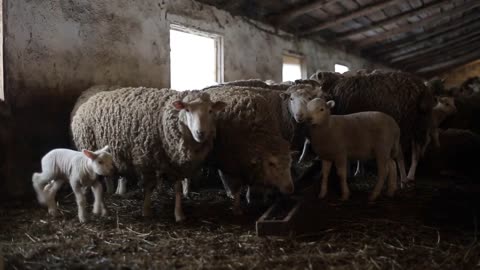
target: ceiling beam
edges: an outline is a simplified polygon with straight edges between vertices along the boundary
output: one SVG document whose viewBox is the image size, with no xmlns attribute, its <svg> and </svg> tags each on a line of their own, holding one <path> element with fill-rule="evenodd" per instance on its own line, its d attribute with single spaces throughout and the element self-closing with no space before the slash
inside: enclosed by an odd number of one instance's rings
<svg viewBox="0 0 480 270">
<path fill-rule="evenodd" d="M 341 41 L 346 40 L 356 35 L 360 34 L 377 29 L 378 28 L 390 25 L 419 14 L 428 10 L 440 7 L 451 1 L 447 0 L 442 0 L 444 1 L 435 2 L 435 1 L 424 5 L 420 7 L 407 11 L 399 14 L 371 24 L 351 31 L 340 33 L 336 35 L 336 39 Z"/>
<path fill-rule="evenodd" d="M 476 50 L 478 51 L 473 52 L 462 57 L 457 58 L 453 60 L 439 64 L 423 68 L 417 70 L 416 73 L 425 74 L 429 74 L 438 73 L 442 71 L 446 71 L 454 68 L 468 63 L 471 62 L 480 58 L 480 51 Z"/>
<path fill-rule="evenodd" d="M 464 35 L 457 36 L 454 38 L 448 41 L 439 43 L 436 45 L 420 48 L 422 49 L 415 50 L 405 53 L 404 53 L 393 58 L 388 62 L 392 63 L 395 63 L 404 61 L 404 60 L 416 57 L 431 52 L 448 47 L 451 45 L 455 45 L 461 42 L 468 42 L 472 40 L 474 38 L 478 38 L 480 35 L 480 29 L 475 30 L 477 31 L 473 31 L 468 34 Z"/>
<path fill-rule="evenodd" d="M 445 62 L 470 53 L 476 50 L 480 47 L 480 37 L 468 43 L 463 43 L 452 47 L 448 47 L 442 50 L 436 51 L 427 55 L 425 55 L 417 59 L 412 59 L 406 63 L 402 63 L 401 66 L 408 70 L 421 67 L 422 66 L 435 64 Z"/>
<path fill-rule="evenodd" d="M 473 28 L 480 26 L 480 19 L 478 14 L 473 14 L 466 17 L 462 17 L 455 21 L 450 21 L 438 27 L 429 30 L 419 35 L 412 35 L 408 37 L 374 49 L 372 51 L 372 55 L 384 55 L 388 53 L 399 51 L 404 48 L 412 46 L 416 46 L 421 43 L 425 41 L 445 36 L 446 35 L 466 29 Z"/>
<path fill-rule="evenodd" d="M 364 7 L 341 16 L 337 16 L 327 19 L 327 21 L 323 22 L 318 25 L 305 30 L 300 33 L 300 35 L 307 35 L 329 28 L 336 26 L 344 22 L 346 22 L 362 16 L 364 16 L 378 11 L 384 8 L 397 4 L 401 0 L 389 0 L 387 1 L 383 1 L 379 3 L 378 2 Z"/>
<path fill-rule="evenodd" d="M 367 47 L 374 43 L 390 38 L 402 33 L 409 32 L 414 29 L 417 29 L 424 26 L 436 23 L 442 19 L 449 16 L 454 16 L 472 9 L 475 7 L 480 6 L 480 1 L 474 0 L 476 1 L 469 1 L 462 5 L 446 11 L 438 13 L 416 22 L 410 23 L 405 23 L 398 27 L 384 32 L 375 36 L 368 38 L 363 39 L 362 41 L 356 42 L 356 46 L 363 48 Z"/>
<path fill-rule="evenodd" d="M 339 1 L 337 0 L 317 0 L 319 1 L 314 1 L 308 4 L 303 5 L 289 10 L 284 13 L 283 13 L 276 15 L 271 16 L 270 22 L 271 20 L 275 25 L 280 26 L 284 25 L 291 21 L 300 16 L 321 8 L 322 8 L 328 4 L 333 3 Z"/>
</svg>

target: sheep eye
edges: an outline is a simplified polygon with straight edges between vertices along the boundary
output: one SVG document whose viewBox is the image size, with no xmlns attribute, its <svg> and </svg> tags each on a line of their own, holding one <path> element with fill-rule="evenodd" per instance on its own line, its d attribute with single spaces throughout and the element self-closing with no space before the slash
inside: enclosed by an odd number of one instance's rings
<svg viewBox="0 0 480 270">
<path fill-rule="evenodd" d="M 293 101 L 293 98 L 290 98 L 291 101 Z"/>
<path fill-rule="evenodd" d="M 190 112 L 190 110 L 188 108 L 184 109 L 188 112 Z"/>
<path fill-rule="evenodd" d="M 103 161 L 98 161 L 98 164 L 101 165 L 103 164 Z"/>
<path fill-rule="evenodd" d="M 323 107 L 321 110 L 322 111 L 324 111 Z"/>
</svg>

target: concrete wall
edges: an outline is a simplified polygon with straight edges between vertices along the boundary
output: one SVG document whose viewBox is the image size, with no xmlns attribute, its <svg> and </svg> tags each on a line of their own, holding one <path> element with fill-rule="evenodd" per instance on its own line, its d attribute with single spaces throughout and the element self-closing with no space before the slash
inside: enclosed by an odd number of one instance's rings
<svg viewBox="0 0 480 270">
<path fill-rule="evenodd" d="M 28 156 L 36 166 L 41 155 L 55 147 L 64 147 L 69 145 L 68 131 L 69 113 L 77 96 L 81 91 L 94 84 L 113 84 L 134 86 L 169 87 L 169 23 L 176 23 L 223 35 L 224 41 L 224 77 L 225 81 L 250 78 L 281 80 L 282 72 L 282 53 L 287 50 L 305 55 L 307 73 L 311 75 L 316 69 L 331 70 L 336 62 L 347 64 L 353 69 L 381 67 L 362 59 L 308 40 L 298 40 L 285 33 L 278 33 L 270 27 L 239 17 L 233 17 L 229 13 L 189 0 L 138 1 L 122 0 L 56 0 L 42 1 L 20 0 L 2 0 L 6 2 L 5 17 L 5 57 L 6 99 L 11 106 L 16 119 L 17 133 L 32 151 Z"/>
<path fill-rule="evenodd" d="M 477 60 L 460 67 L 456 68 L 441 75 L 440 76 L 441 78 L 445 78 L 445 83 L 446 87 L 452 87 L 459 86 L 466 80 L 471 77 L 480 76 L 480 60 Z"/>
</svg>

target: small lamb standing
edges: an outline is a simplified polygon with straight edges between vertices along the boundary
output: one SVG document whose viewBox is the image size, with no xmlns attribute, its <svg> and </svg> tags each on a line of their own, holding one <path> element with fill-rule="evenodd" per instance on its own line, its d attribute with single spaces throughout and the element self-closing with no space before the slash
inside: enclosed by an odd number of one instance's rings
<svg viewBox="0 0 480 270">
<path fill-rule="evenodd" d="M 432 117 L 428 133 L 425 144 L 423 146 L 417 143 L 413 142 L 412 145 L 412 160 L 411 165 L 409 169 L 407 177 L 407 181 L 410 182 L 415 180 L 415 176 L 417 165 L 418 167 L 419 158 L 424 155 L 425 151 L 432 139 L 435 146 L 438 147 L 440 146 L 439 139 L 439 134 L 438 129 L 441 123 L 450 115 L 456 113 L 456 109 L 455 102 L 453 97 L 440 97 L 432 111 Z"/>
<path fill-rule="evenodd" d="M 108 151 L 108 145 L 100 150 L 94 152 L 87 150 L 80 152 L 67 149 L 55 149 L 46 154 L 41 161 L 42 169 L 42 173 L 34 173 L 32 178 L 33 186 L 36 192 L 39 203 L 48 205 L 48 212 L 54 217 L 57 213 L 57 209 L 55 199 L 56 192 L 61 188 L 65 181 L 69 181 L 75 195 L 78 208 L 78 216 L 81 223 L 86 222 L 86 215 L 85 211 L 86 203 L 86 199 L 83 190 L 84 187 L 91 187 L 95 198 L 93 210 L 93 214 L 105 216 L 107 213 L 103 200 L 103 187 L 97 176 L 108 176 L 112 175 L 114 169 L 112 156 Z"/>
<path fill-rule="evenodd" d="M 347 159 L 359 160 L 376 159 L 378 170 L 378 179 L 373 191 L 368 200 L 373 202 L 379 195 L 383 187 L 385 179 L 388 174 L 388 185 L 387 196 L 393 196 L 397 187 L 396 161 L 400 170 L 401 177 L 405 180 L 405 167 L 400 142 L 400 129 L 394 119 L 385 113 L 377 112 L 363 112 L 345 115 L 331 115 L 331 109 L 335 106 L 335 101 L 326 101 L 320 98 L 315 98 L 307 104 L 308 120 L 310 124 L 308 134 L 314 151 L 322 160 L 323 176 L 319 198 L 324 198 L 327 193 L 328 177 L 332 164 L 335 164 L 340 181 L 342 194 L 341 199 L 346 201 L 349 197 L 349 190 L 347 184 Z"/>
</svg>

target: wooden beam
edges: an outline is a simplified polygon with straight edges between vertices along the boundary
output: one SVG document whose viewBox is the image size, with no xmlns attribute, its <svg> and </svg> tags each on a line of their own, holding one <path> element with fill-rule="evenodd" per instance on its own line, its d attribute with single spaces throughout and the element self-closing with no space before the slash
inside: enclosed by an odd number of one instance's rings
<svg viewBox="0 0 480 270">
<path fill-rule="evenodd" d="M 422 42 L 437 38 L 442 37 L 451 33 L 461 31 L 465 29 L 471 28 L 475 29 L 475 27 L 480 26 L 480 20 L 478 14 L 473 14 L 473 15 L 466 17 L 459 18 L 456 23 L 450 21 L 440 26 L 433 29 L 429 29 L 428 31 L 421 34 L 407 37 L 384 46 L 379 47 L 372 50 L 372 54 L 377 56 L 392 52 L 398 51 L 401 49 L 411 46 L 416 46 Z"/>
<path fill-rule="evenodd" d="M 308 35 L 340 24 L 354 19 L 363 16 L 376 12 L 384 8 L 397 4 L 401 0 L 387 0 L 389 1 L 384 1 L 366 6 L 360 9 L 354 11 L 342 16 L 338 16 L 331 18 L 324 22 L 314 27 L 305 30 L 300 33 L 300 35 Z"/>
<path fill-rule="evenodd" d="M 444 0 L 437 2 L 435 1 L 424 5 L 420 7 L 407 11 L 399 14 L 371 24 L 354 30 L 341 33 L 336 35 L 336 39 L 341 41 L 346 40 L 356 35 L 371 31 L 381 27 L 387 26 L 391 24 L 396 23 L 402 20 L 407 19 L 420 13 L 436 8 L 443 6 L 445 4 L 451 2 L 448 0 Z"/>
<path fill-rule="evenodd" d="M 403 24 L 399 27 L 384 32 L 376 36 L 367 38 L 355 44 L 359 47 L 364 48 L 372 44 L 395 36 L 402 33 L 409 32 L 412 30 L 417 29 L 421 27 L 435 23 L 446 17 L 450 16 L 454 16 L 472 9 L 475 7 L 480 6 L 480 1 L 469 1 L 463 5 L 446 11 L 435 14 L 422 20 L 416 22 Z"/>
<path fill-rule="evenodd" d="M 459 44 L 455 46 L 446 48 L 421 57 L 417 59 L 412 59 L 406 63 L 398 64 L 408 70 L 409 70 L 423 66 L 428 65 L 436 64 L 448 61 L 472 52 L 476 50 L 480 47 L 480 37 L 468 43 Z"/>
<path fill-rule="evenodd" d="M 270 20 L 271 21 L 278 26 L 284 25 L 291 21 L 300 16 L 308 13 L 315 10 L 323 8 L 326 5 L 335 2 L 339 1 L 337 0 L 318 0 L 320 1 L 315 1 L 308 4 L 297 7 L 283 13 L 276 15 L 272 16 Z"/>
<path fill-rule="evenodd" d="M 480 29 L 478 29 L 478 30 L 470 32 L 469 34 L 465 35 L 461 35 L 461 36 L 457 38 L 457 37 L 446 42 L 439 43 L 436 45 L 420 48 L 422 49 L 415 50 L 408 52 L 402 54 L 393 58 L 388 62 L 392 63 L 395 63 L 403 61 L 406 59 L 417 57 L 421 55 L 441 49 L 449 47 L 451 45 L 455 45 L 462 42 L 468 42 L 472 40 L 474 38 L 478 38 L 480 35 Z"/>
<path fill-rule="evenodd" d="M 422 74 L 427 74 L 435 72 L 437 72 L 440 70 L 447 70 L 470 62 L 480 58 L 480 50 L 478 50 L 470 54 L 455 59 L 450 61 L 435 65 L 419 69 L 415 72 Z"/>
</svg>

